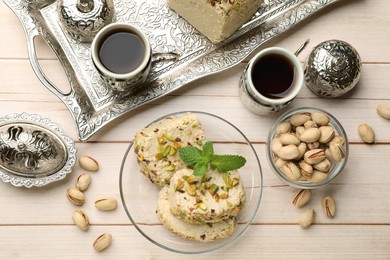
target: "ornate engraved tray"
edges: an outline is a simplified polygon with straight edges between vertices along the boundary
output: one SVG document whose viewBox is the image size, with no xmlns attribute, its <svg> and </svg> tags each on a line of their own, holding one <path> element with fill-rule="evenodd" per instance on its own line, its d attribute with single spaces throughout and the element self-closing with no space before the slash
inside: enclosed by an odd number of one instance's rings
<svg viewBox="0 0 390 260">
<path fill-rule="evenodd" d="M 160 60 L 154 63 L 149 76 L 142 89 L 136 93 L 120 93 L 112 91 L 100 78 L 90 59 L 90 44 L 81 44 L 70 37 L 63 29 L 59 21 L 57 13 L 57 0 L 3 0 L 13 10 L 20 20 L 25 30 L 29 55 L 33 69 L 41 82 L 61 100 L 69 109 L 74 119 L 78 132 L 79 139 L 84 142 L 105 125 L 127 112 L 180 88 L 188 83 L 205 76 L 225 70 L 239 63 L 264 42 L 286 31 L 313 14 L 338 0 L 265 0 L 262 6 L 252 20 L 243 26 L 232 36 L 221 44 L 215 45 L 209 41 L 184 20 L 166 6 L 166 0 L 114 0 L 117 21 L 129 23 L 139 26 L 146 33 L 150 40 L 153 52 L 158 53 L 174 52 L 180 55 L 179 59 L 175 61 Z M 33 38 L 41 35 L 56 54 L 62 65 L 70 83 L 71 89 L 70 93 L 63 93 L 45 76 L 40 67 L 36 57 Z"/>
</svg>

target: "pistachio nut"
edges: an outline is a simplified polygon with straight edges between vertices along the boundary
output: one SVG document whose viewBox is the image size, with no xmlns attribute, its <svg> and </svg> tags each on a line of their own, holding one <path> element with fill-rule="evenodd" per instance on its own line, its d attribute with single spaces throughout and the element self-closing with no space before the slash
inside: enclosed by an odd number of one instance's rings
<svg viewBox="0 0 390 260">
<path fill-rule="evenodd" d="M 79 164 L 82 169 L 89 171 L 94 171 L 92 172 L 98 171 L 99 167 L 99 165 L 97 161 L 91 157 L 89 156 L 81 156 L 79 160 Z"/>
<path fill-rule="evenodd" d="M 328 125 L 330 120 L 328 116 L 323 113 L 319 112 L 313 112 L 311 115 L 312 119 L 317 125 L 322 126 Z"/>
<path fill-rule="evenodd" d="M 317 170 L 325 173 L 329 171 L 331 166 L 331 162 L 327 159 L 325 157 L 325 159 L 318 163 L 313 165 L 314 169 L 316 169 Z"/>
<path fill-rule="evenodd" d="M 290 121 L 291 125 L 296 126 L 300 126 L 304 125 L 305 122 L 311 120 L 311 114 L 307 112 L 303 112 L 301 113 L 297 113 L 291 116 Z"/>
<path fill-rule="evenodd" d="M 81 210 L 74 210 L 72 216 L 73 221 L 79 229 L 84 230 L 82 231 L 87 231 L 89 228 L 89 220 L 86 214 Z"/>
<path fill-rule="evenodd" d="M 100 210 L 105 211 L 109 211 L 114 210 L 117 206 L 117 200 L 115 198 L 109 197 L 107 198 L 100 199 L 95 201 L 95 207 Z"/>
<path fill-rule="evenodd" d="M 298 157 L 299 155 L 299 151 L 297 146 L 290 144 L 292 145 L 287 145 L 280 148 L 277 152 L 277 154 L 281 159 L 286 160 L 292 160 Z"/>
<path fill-rule="evenodd" d="M 295 145 L 299 145 L 300 141 L 297 137 L 297 136 L 292 133 L 283 133 L 285 134 L 281 134 L 278 139 L 279 139 L 280 143 L 284 145 L 291 145 L 291 144 Z"/>
<path fill-rule="evenodd" d="M 286 162 L 286 161 L 278 157 L 277 157 L 275 161 L 274 162 L 275 166 L 280 169 L 281 168 L 283 167 Z"/>
<path fill-rule="evenodd" d="M 296 181 L 300 179 L 301 178 L 301 174 L 300 169 L 295 165 L 296 164 L 292 162 L 288 162 L 282 167 L 283 171 L 289 180 Z"/>
<path fill-rule="evenodd" d="M 283 146 L 279 139 L 280 138 L 275 138 L 271 141 L 270 145 L 271 149 L 274 153 L 278 153 L 276 152 Z"/>
<path fill-rule="evenodd" d="M 307 144 L 305 142 L 301 142 L 298 146 L 299 155 L 295 158 L 295 160 L 299 160 L 302 159 L 307 150 Z"/>
<path fill-rule="evenodd" d="M 310 174 L 313 173 L 313 166 L 307 163 L 303 160 L 299 162 L 299 166 L 301 170 L 303 170 L 308 173 Z"/>
<path fill-rule="evenodd" d="M 304 158 L 305 162 L 309 164 L 315 164 L 320 162 L 325 159 L 325 154 L 323 149 L 312 149 L 314 150 L 310 150 L 305 153 Z"/>
<path fill-rule="evenodd" d="M 313 128 L 317 128 L 318 126 L 314 121 L 310 120 L 308 122 L 307 120 L 304 124 L 304 128 L 307 129 Z"/>
<path fill-rule="evenodd" d="M 285 121 L 279 124 L 275 129 L 276 139 L 272 140 L 270 147 L 272 151 L 274 165 L 292 181 L 302 181 L 314 183 L 320 183 L 327 179 L 327 175 L 331 168 L 333 163 L 339 162 L 346 156 L 345 145 L 345 139 L 338 134 L 336 128 L 329 124 L 330 120 L 329 116 L 321 112 L 303 112 L 294 114 L 289 119 L 289 121 Z"/>
<path fill-rule="evenodd" d="M 316 170 L 315 169 L 311 175 L 310 182 L 313 183 L 320 183 L 327 179 L 327 174 L 323 172 Z"/>
<path fill-rule="evenodd" d="M 306 129 L 302 126 L 299 126 L 295 128 L 295 135 L 298 137 L 296 138 L 300 138 L 300 135 L 303 134 Z"/>
<path fill-rule="evenodd" d="M 77 179 L 76 178 L 75 186 L 78 190 L 83 191 L 87 189 L 88 188 L 91 181 L 91 178 L 89 174 L 84 173 L 80 175 L 79 175 Z"/>
<path fill-rule="evenodd" d="M 111 245 L 112 241 L 112 237 L 111 234 L 107 233 L 101 235 L 93 242 L 93 246 L 96 251 L 100 252 L 104 250 Z"/>
<path fill-rule="evenodd" d="M 325 149 L 325 153 L 326 159 L 328 159 L 330 161 L 334 161 L 334 160 L 331 154 L 329 147 Z"/>
<path fill-rule="evenodd" d="M 388 120 L 390 120 L 390 105 L 378 105 L 377 108 L 377 113 L 382 117 Z"/>
<path fill-rule="evenodd" d="M 374 143 L 375 139 L 375 134 L 372 128 L 372 127 L 367 124 L 360 124 L 358 127 L 358 132 L 360 137 L 364 142 L 369 143 Z"/>
<path fill-rule="evenodd" d="M 320 129 L 316 128 L 308 128 L 310 129 L 306 129 L 299 137 L 301 141 L 308 143 L 312 143 L 317 141 L 320 140 L 321 134 L 321 133 Z"/>
<path fill-rule="evenodd" d="M 335 200 L 331 197 L 329 196 L 325 196 L 327 197 L 324 197 L 322 202 L 322 206 L 324 213 L 327 217 L 333 218 L 335 216 L 336 208 Z"/>
<path fill-rule="evenodd" d="M 338 143 L 342 145 L 346 142 L 345 141 L 344 138 L 336 134 L 335 135 L 331 141 L 329 142 L 333 142 Z"/>
<path fill-rule="evenodd" d="M 312 190 L 308 189 L 302 189 L 298 191 L 297 192 L 294 196 L 292 202 L 296 207 L 300 208 L 307 204 L 310 200 L 312 195 Z"/>
<path fill-rule="evenodd" d="M 326 125 L 328 126 L 321 126 L 319 129 L 321 133 L 321 137 L 319 138 L 319 142 L 322 143 L 327 143 L 331 141 L 334 137 L 335 136 L 335 132 L 332 126 Z"/>
<path fill-rule="evenodd" d="M 321 146 L 320 142 L 317 141 L 317 142 L 308 143 L 307 146 L 309 150 L 317 149 Z"/>
<path fill-rule="evenodd" d="M 196 187 L 190 185 L 186 185 L 185 189 L 187 193 L 191 196 L 196 196 L 197 192 L 196 194 Z"/>
<path fill-rule="evenodd" d="M 67 197 L 69 201 L 75 205 L 79 206 L 83 205 L 85 201 L 85 197 L 83 193 L 77 189 L 75 188 L 68 188 L 67 191 Z"/>
<path fill-rule="evenodd" d="M 345 151 L 344 147 L 340 144 L 339 143 L 331 142 L 329 145 L 329 149 L 332 157 L 334 161 L 339 162 L 345 157 Z"/>
<path fill-rule="evenodd" d="M 301 173 L 302 179 L 306 180 L 310 180 L 312 176 L 312 174 L 313 172 L 306 171 L 305 169 L 301 168 L 300 167 L 300 171 Z"/>
<path fill-rule="evenodd" d="M 299 221 L 300 226 L 305 229 L 309 228 L 314 221 L 315 216 L 315 212 L 314 209 L 308 209 L 302 213 L 300 218 Z"/>
<path fill-rule="evenodd" d="M 287 133 L 291 131 L 291 124 L 287 121 L 285 121 L 281 123 L 275 128 L 275 133 L 277 136 L 283 134 L 283 133 Z"/>
</svg>

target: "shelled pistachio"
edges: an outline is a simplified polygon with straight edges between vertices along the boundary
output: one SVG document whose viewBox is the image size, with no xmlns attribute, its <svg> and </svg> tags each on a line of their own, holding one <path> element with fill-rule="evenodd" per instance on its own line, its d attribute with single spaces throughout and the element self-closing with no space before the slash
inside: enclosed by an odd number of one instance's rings
<svg viewBox="0 0 390 260">
<path fill-rule="evenodd" d="M 301 189 L 297 191 L 293 198 L 292 203 L 294 205 L 299 208 L 303 207 L 305 205 L 310 201 L 312 194 L 312 190 L 308 189 Z"/>
<path fill-rule="evenodd" d="M 93 246 L 96 251 L 100 252 L 104 250 L 110 246 L 112 242 L 112 235 L 108 233 L 106 233 L 101 235 L 94 241 Z"/>
<path fill-rule="evenodd" d="M 74 210 L 72 216 L 73 221 L 79 229 L 84 230 L 82 231 L 87 231 L 89 228 L 89 220 L 86 214 L 81 210 Z"/>
<path fill-rule="evenodd" d="M 377 106 L 377 113 L 382 117 L 388 120 L 390 120 L 390 105 L 382 105 L 382 104 Z"/>
<path fill-rule="evenodd" d="M 299 223 L 302 228 L 306 229 L 310 227 L 314 221 L 315 216 L 315 212 L 314 209 L 306 209 L 301 215 L 300 220 L 299 218 Z"/>
<path fill-rule="evenodd" d="M 100 199 L 95 201 L 95 207 L 100 210 L 105 211 L 109 211 L 114 210 L 117 206 L 117 200 L 115 198 L 109 197 L 107 198 Z"/>
<path fill-rule="evenodd" d="M 99 165 L 97 161 L 93 158 L 89 156 L 83 156 L 79 158 L 79 164 L 81 168 L 87 171 L 91 171 L 94 172 L 99 170 Z"/>
<path fill-rule="evenodd" d="M 375 135 L 374 131 L 371 126 L 365 123 L 358 125 L 358 132 L 360 137 L 364 142 L 369 143 L 374 143 L 375 139 Z"/>
<path fill-rule="evenodd" d="M 85 197 L 83 193 L 77 189 L 75 188 L 70 188 L 68 189 L 66 194 L 69 201 L 75 205 L 79 206 L 83 205 L 85 201 Z"/>
<path fill-rule="evenodd" d="M 89 187 L 91 180 L 91 178 L 89 174 L 84 173 L 79 175 L 75 182 L 75 186 L 78 190 L 83 191 L 84 191 Z"/>
<path fill-rule="evenodd" d="M 330 196 L 325 196 L 327 197 L 324 197 L 322 202 L 322 206 L 324 213 L 327 217 L 333 218 L 335 216 L 336 208 L 335 200 Z"/>
</svg>

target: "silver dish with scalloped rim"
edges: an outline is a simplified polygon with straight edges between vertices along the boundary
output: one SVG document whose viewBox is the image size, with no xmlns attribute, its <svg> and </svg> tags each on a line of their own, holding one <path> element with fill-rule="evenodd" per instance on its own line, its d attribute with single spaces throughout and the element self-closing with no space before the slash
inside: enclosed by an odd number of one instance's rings
<svg viewBox="0 0 390 260">
<path fill-rule="evenodd" d="M 181 57 L 175 61 L 158 59 L 153 64 L 151 72 L 142 89 L 136 93 L 119 93 L 111 90 L 107 84 L 102 81 L 92 63 L 90 56 L 90 44 L 78 42 L 67 34 L 62 27 L 57 14 L 57 0 L 3 0 L 13 10 L 20 20 L 26 32 L 29 57 L 34 71 L 43 84 L 59 98 L 68 108 L 74 119 L 80 140 L 85 141 L 107 124 L 125 113 L 151 101 L 161 97 L 191 82 L 208 75 L 223 71 L 241 62 L 262 44 L 286 31 L 320 10 L 339 0 L 265 0 L 262 6 L 253 18 L 228 39 L 219 45 L 214 45 L 185 21 L 167 7 L 165 0 L 114 0 L 116 16 L 116 21 L 129 23 L 139 26 L 149 38 L 152 46 L 153 53 L 177 53 Z M 53 84 L 45 75 L 41 69 L 35 53 L 34 40 L 35 36 L 41 36 L 56 54 L 64 69 L 70 83 L 71 89 L 69 93 L 64 93 Z"/>
<path fill-rule="evenodd" d="M 66 136 L 62 129 L 55 123 L 46 118 L 33 114 L 21 113 L 23 114 L 12 114 L 0 118 L 0 179 L 17 187 L 40 187 L 56 181 L 62 180 L 71 172 L 76 160 L 76 149 L 73 141 L 70 137 Z"/>
</svg>

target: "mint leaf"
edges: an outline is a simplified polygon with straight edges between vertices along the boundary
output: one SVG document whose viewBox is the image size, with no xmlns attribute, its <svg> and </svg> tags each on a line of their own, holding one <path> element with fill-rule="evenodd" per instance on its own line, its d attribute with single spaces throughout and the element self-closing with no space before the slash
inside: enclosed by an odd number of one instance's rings
<svg viewBox="0 0 390 260">
<path fill-rule="evenodd" d="M 209 158 L 211 158 L 212 155 L 214 155 L 214 150 L 212 142 L 209 141 L 205 143 L 202 148 L 203 148 L 203 153 L 202 153 L 204 157 Z"/>
<path fill-rule="evenodd" d="M 206 174 L 208 167 L 208 163 L 199 163 L 195 165 L 194 168 L 193 174 L 196 176 L 202 176 Z"/>
<path fill-rule="evenodd" d="M 213 146 L 212 142 L 208 141 L 203 145 L 202 150 L 198 148 L 190 146 L 182 147 L 178 150 L 178 154 L 181 159 L 188 165 L 194 169 L 193 174 L 196 176 L 200 176 L 205 175 L 209 167 L 214 170 L 216 170 L 219 172 L 224 173 L 229 171 L 238 169 L 245 165 L 246 161 L 244 157 L 236 155 L 215 155 Z"/>
<path fill-rule="evenodd" d="M 216 169 L 219 172 L 226 172 L 238 169 L 245 165 L 246 161 L 245 157 L 234 155 L 213 155 L 211 159 L 210 166 L 212 169 Z"/>
<path fill-rule="evenodd" d="M 186 146 L 188 147 L 181 147 L 178 151 L 179 156 L 187 165 L 192 166 L 196 165 L 199 158 L 202 158 L 202 150 L 201 150 L 198 148 L 190 146 Z"/>
</svg>

